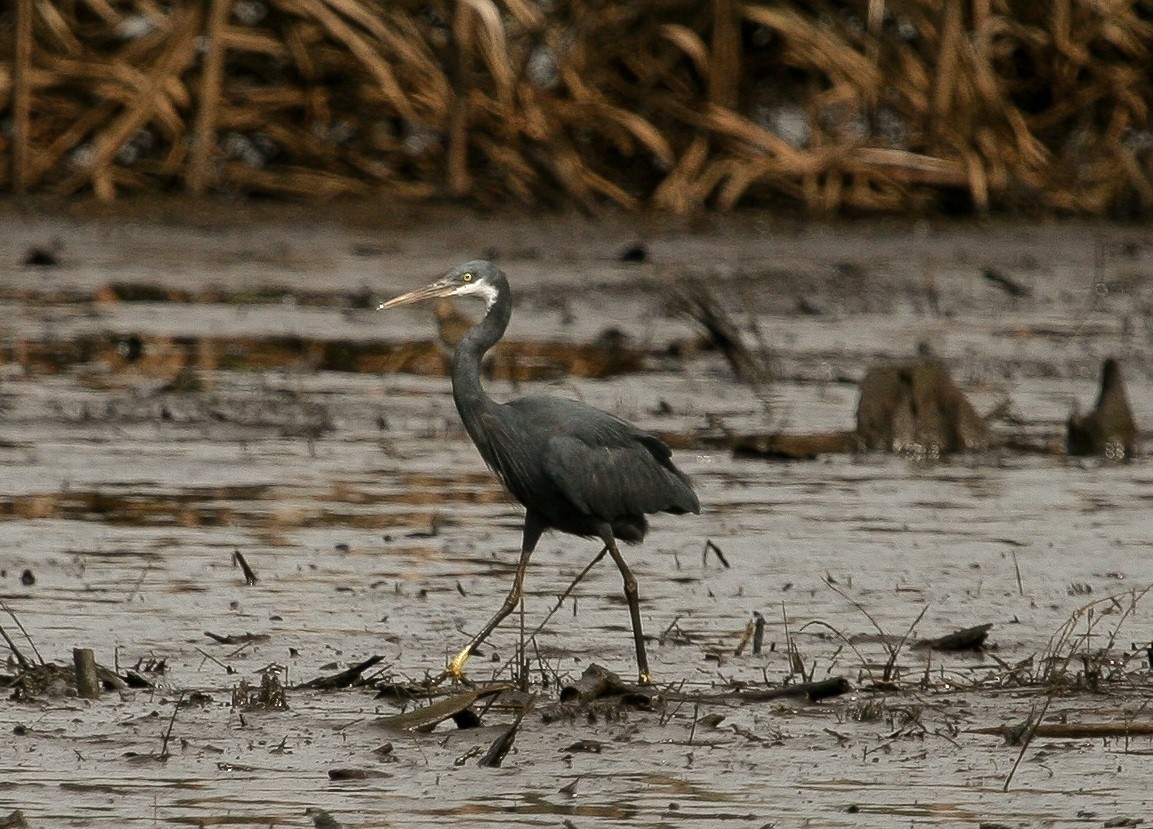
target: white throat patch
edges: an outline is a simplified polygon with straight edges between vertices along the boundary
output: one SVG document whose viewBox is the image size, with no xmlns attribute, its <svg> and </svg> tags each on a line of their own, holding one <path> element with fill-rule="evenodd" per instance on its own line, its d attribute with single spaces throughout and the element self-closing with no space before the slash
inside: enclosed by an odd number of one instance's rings
<svg viewBox="0 0 1153 829">
<path fill-rule="evenodd" d="M 461 296 L 478 296 L 484 299 L 486 304 L 486 311 L 491 308 L 497 299 L 498 293 L 495 287 L 486 282 L 475 282 L 463 285 L 457 289 L 454 293 Z"/>
</svg>

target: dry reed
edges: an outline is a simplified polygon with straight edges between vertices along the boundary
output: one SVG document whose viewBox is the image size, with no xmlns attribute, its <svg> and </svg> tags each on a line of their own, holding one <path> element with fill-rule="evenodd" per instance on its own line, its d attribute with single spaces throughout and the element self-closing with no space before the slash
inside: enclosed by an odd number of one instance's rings
<svg viewBox="0 0 1153 829">
<path fill-rule="evenodd" d="M 0 186 L 14 192 L 91 193 L 108 200 L 121 191 L 172 189 L 317 197 L 364 194 L 411 199 L 447 195 L 480 201 L 654 207 L 677 212 L 780 200 L 802 203 L 810 212 L 1031 207 L 1079 214 L 1148 213 L 1153 207 L 1153 82 L 1147 70 L 1153 49 L 1153 6 L 1146 0 L 1024 2 L 1020 0 L 796 0 L 786 3 L 680 0 L 556 0 L 215 0 L 161 4 L 151 0 L 14 0 L 0 11 Z"/>
</svg>

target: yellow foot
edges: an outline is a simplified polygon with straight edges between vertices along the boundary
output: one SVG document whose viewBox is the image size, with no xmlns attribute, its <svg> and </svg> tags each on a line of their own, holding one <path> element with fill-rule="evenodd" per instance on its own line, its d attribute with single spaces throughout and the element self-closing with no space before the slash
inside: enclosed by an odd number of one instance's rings
<svg viewBox="0 0 1153 829">
<path fill-rule="evenodd" d="M 458 681 L 465 681 L 464 667 L 471 654 L 471 649 L 466 647 L 453 657 L 445 669 L 445 674 L 449 677 Z"/>
<path fill-rule="evenodd" d="M 640 671 L 639 674 L 638 684 L 643 685 L 651 684 L 652 682 L 651 675 L 646 671 Z"/>
</svg>

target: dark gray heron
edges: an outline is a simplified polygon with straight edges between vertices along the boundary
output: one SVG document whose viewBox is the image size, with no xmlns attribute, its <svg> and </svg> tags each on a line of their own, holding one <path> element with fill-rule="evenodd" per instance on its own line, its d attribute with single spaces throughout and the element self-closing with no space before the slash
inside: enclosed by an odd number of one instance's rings
<svg viewBox="0 0 1153 829">
<path fill-rule="evenodd" d="M 489 261 L 475 260 L 462 264 L 432 284 L 382 303 L 381 310 L 430 299 L 455 296 L 478 297 L 487 303 L 483 321 L 470 329 L 455 350 L 452 369 L 453 398 L 465 428 L 485 461 L 525 510 L 521 554 L 511 589 L 498 612 L 447 665 L 445 675 L 462 680 L 465 661 L 521 600 L 527 563 L 543 532 L 550 529 L 602 541 L 622 575 L 630 615 L 640 681 L 650 681 L 639 608 L 637 582 L 617 545 L 618 540 L 630 543 L 642 542 L 648 528 L 647 513 L 700 513 L 700 503 L 686 476 L 673 464 L 669 447 L 663 441 L 612 415 L 576 401 L 542 396 L 517 399 L 501 404 L 491 399 L 480 384 L 481 358 L 503 336 L 511 317 L 511 292 L 505 274 Z"/>
</svg>

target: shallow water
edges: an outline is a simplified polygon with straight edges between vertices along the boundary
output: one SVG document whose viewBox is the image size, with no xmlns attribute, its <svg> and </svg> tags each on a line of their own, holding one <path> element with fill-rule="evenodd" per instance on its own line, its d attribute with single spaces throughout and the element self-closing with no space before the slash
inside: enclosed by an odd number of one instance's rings
<svg viewBox="0 0 1153 829">
<path fill-rule="evenodd" d="M 380 653 L 380 675 L 398 682 L 434 674 L 501 601 L 511 579 L 521 518 L 466 440 L 443 377 L 318 371 L 305 362 L 268 369 L 211 361 L 198 391 L 162 391 L 181 366 L 157 355 L 146 371 L 98 352 L 47 369 L 19 358 L 94 337 L 115 347 L 122 338 L 303 337 L 405 343 L 434 337 L 427 311 L 380 316 L 341 306 L 342 292 L 398 293 L 467 255 L 427 255 L 435 229 L 386 232 L 380 258 L 349 254 L 369 231 L 210 230 L 11 219 L 0 252 L 11 263 L 27 245 L 64 233 L 66 266 L 46 273 L 12 269 L 2 299 L 6 355 L 0 388 L 0 594 L 44 659 L 66 665 L 72 647 L 92 647 L 109 668 L 164 658 L 158 689 L 0 704 L 0 816 L 19 808 L 32 826 L 309 826 L 320 808 L 346 826 L 407 826 L 736 826 L 1087 825 L 1147 814 L 1150 740 L 1034 740 L 1006 793 L 1002 789 L 1020 749 L 965 729 L 1019 722 L 1046 702 L 1046 685 L 1003 682 L 1005 665 L 1056 654 L 1071 679 L 1092 666 L 1079 658 L 1103 647 L 1117 672 L 1090 694 L 1083 682 L 1052 697 L 1045 722 L 1148 720 L 1150 604 L 1125 597 L 1153 583 L 1150 467 L 1001 452 L 940 462 L 885 456 L 838 456 L 797 464 L 734 459 L 719 449 L 677 451 L 705 506 L 701 517 L 658 516 L 644 545 L 626 551 L 639 583 L 655 679 L 672 690 L 697 692 L 790 680 L 789 638 L 812 677 L 847 676 L 857 690 L 821 703 L 669 704 L 662 710 L 544 724 L 530 713 L 502 769 L 479 768 L 469 749 L 491 743 L 495 730 L 392 733 L 375 721 L 396 708 L 366 691 L 288 690 L 288 710 L 246 711 L 232 705 L 235 686 L 274 664 L 290 686 Z M 938 231 L 878 226 L 786 232 L 739 219 L 706 232 L 645 229 L 655 264 L 629 269 L 610 258 L 637 228 L 543 223 L 544 253 L 505 262 L 521 298 L 511 337 L 586 342 L 613 324 L 649 353 L 649 371 L 596 380 L 488 384 L 495 397 L 542 391 L 581 398 L 660 432 L 768 428 L 803 431 L 852 429 L 856 381 L 877 356 L 905 356 L 927 337 L 982 412 L 1008 398 L 1017 421 L 995 427 L 1059 444 L 1070 401 L 1091 405 L 1101 357 L 1120 354 L 1138 422 L 1153 421 L 1148 311 L 1153 264 L 1144 230 L 1079 226 Z M 661 286 L 686 271 L 707 276 L 757 314 L 778 374 L 768 409 L 711 353 L 680 360 L 660 356 L 668 344 L 695 332 L 663 311 Z M 628 676 L 635 668 L 618 573 L 602 562 L 528 645 L 530 676 L 547 699 L 594 660 Z M 529 571 L 523 625 L 532 632 L 597 549 L 591 542 L 547 535 Z M 895 690 L 877 690 L 892 643 L 920 616 L 914 639 L 991 621 L 990 651 L 972 656 L 901 650 Z M 109 302 L 90 298 L 110 281 L 265 292 L 239 302 Z M 506 678 L 520 637 L 515 613 L 468 666 L 473 679 Z M 461 221 L 456 243 L 524 250 L 531 224 Z M 765 653 L 732 655 L 752 611 L 767 618 Z M 979 273 L 987 265 L 1009 270 L 1034 296 L 1009 301 Z M 600 287 L 560 302 L 552 295 L 576 278 Z M 1079 618 L 1071 639 L 1051 640 L 1077 610 L 1116 594 Z M 268 635 L 244 645 L 218 644 L 204 633 Z M 231 555 L 241 550 L 260 580 L 247 587 Z M 32 648 L 6 613 L 0 621 L 27 657 Z M 211 698 L 172 715 L 178 698 L 195 690 Z M 361 779 L 329 780 L 332 769 L 362 770 Z M 571 748 L 579 740 L 601 741 L 598 754 Z M 492 711 L 485 726 L 509 722 L 512 711 Z M 710 712 L 726 715 L 716 727 L 693 722 Z M 794 313 L 802 295 L 821 315 Z M 703 550 L 711 539 L 731 566 Z M 157 759 L 171 721 L 168 758 Z"/>
</svg>

